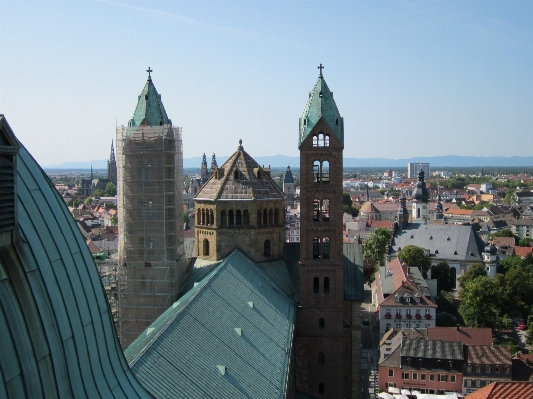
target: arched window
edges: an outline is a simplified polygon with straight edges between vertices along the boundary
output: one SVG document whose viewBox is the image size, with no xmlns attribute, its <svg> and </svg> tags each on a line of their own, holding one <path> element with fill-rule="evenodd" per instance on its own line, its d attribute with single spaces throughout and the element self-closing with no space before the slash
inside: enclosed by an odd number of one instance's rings
<svg viewBox="0 0 533 399">
<path fill-rule="evenodd" d="M 313 293 L 319 293 L 319 277 L 314 277 L 313 280 Z"/>
<path fill-rule="evenodd" d="M 325 182 L 329 182 L 329 161 L 326 160 L 322 162 L 321 169 L 321 181 L 327 183 Z"/>
<path fill-rule="evenodd" d="M 271 208 L 269 211 L 269 225 L 273 225 L 274 224 L 273 222 L 274 220 L 273 211 Z"/>
<path fill-rule="evenodd" d="M 436 267 L 437 266 L 433 265 L 430 270 L 431 271 L 430 278 L 434 279 L 436 275 Z"/>
<path fill-rule="evenodd" d="M 257 225 L 258 227 L 261 226 L 261 213 L 260 209 L 257 213 Z"/>
<path fill-rule="evenodd" d="M 249 219 L 249 214 L 248 210 L 244 210 L 243 215 L 243 225 L 248 226 L 250 222 Z"/>
<path fill-rule="evenodd" d="M 228 225 L 230 226 L 234 226 L 235 221 L 234 218 L 234 211 L 232 210 L 231 209 L 228 213 Z"/>
<path fill-rule="evenodd" d="M 221 213 L 221 226 L 227 226 L 227 215 L 225 210 L 224 209 Z"/>
<path fill-rule="evenodd" d="M 329 277 L 325 277 L 324 280 L 324 293 L 327 294 L 329 293 L 330 287 L 329 281 Z"/>
<path fill-rule="evenodd" d="M 319 383 L 319 392 L 320 394 L 324 394 L 325 392 L 325 388 L 324 383 Z"/>
<path fill-rule="evenodd" d="M 321 206 L 322 216 L 322 220 L 325 221 L 329 221 L 330 213 L 330 203 L 329 199 L 324 199 L 322 202 L 322 208 Z"/>
<path fill-rule="evenodd" d="M 314 199 L 313 202 L 313 221 L 319 221 L 320 219 L 320 209 L 321 203 L 320 199 Z"/>
<path fill-rule="evenodd" d="M 240 210 L 237 210 L 236 213 L 236 224 L 237 226 L 241 226 L 242 224 L 242 214 Z"/>
<path fill-rule="evenodd" d="M 313 240 L 313 258 L 320 258 L 320 239 L 316 237 L 314 237 Z"/>
<path fill-rule="evenodd" d="M 265 240 L 264 243 L 264 255 L 265 257 L 269 257 L 271 253 L 271 245 L 270 240 Z"/>
<path fill-rule="evenodd" d="M 240 171 L 236 170 L 234 172 L 234 180 L 238 180 L 239 178 L 239 172 Z"/>
<path fill-rule="evenodd" d="M 450 270 L 450 277 L 451 283 L 453 288 L 456 288 L 456 279 L 457 269 L 455 267 L 451 267 Z"/>
<path fill-rule="evenodd" d="M 319 182 L 320 180 L 320 162 L 317 160 L 316 159 L 313 163 L 313 182 Z"/>
<path fill-rule="evenodd" d="M 319 318 L 319 329 L 323 330 L 324 328 L 325 330 L 325 319 L 323 318 Z"/>
<path fill-rule="evenodd" d="M 329 147 L 330 143 L 329 140 L 329 136 L 330 135 L 326 134 L 324 136 L 324 145 L 325 147 Z"/>
<path fill-rule="evenodd" d="M 263 225 L 267 225 L 268 223 L 267 211 L 266 208 L 263 212 Z"/>
<path fill-rule="evenodd" d="M 275 209 L 274 214 L 274 223 L 275 225 L 279 225 L 279 210 L 277 209 Z"/>
<path fill-rule="evenodd" d="M 209 223 L 212 227 L 215 224 L 214 219 L 214 214 L 213 210 L 209 210 L 210 219 L 210 223 Z"/>
<path fill-rule="evenodd" d="M 209 242 L 207 238 L 204 238 L 203 243 L 203 256 L 209 256 Z"/>
<path fill-rule="evenodd" d="M 325 237 L 322 241 L 322 245 L 321 258 L 325 259 L 329 259 L 330 257 L 330 242 L 329 238 Z"/>
<path fill-rule="evenodd" d="M 200 225 L 205 225 L 205 211 L 204 209 L 200 209 Z"/>
<path fill-rule="evenodd" d="M 325 353 L 321 352 L 319 354 L 319 364 L 323 365 L 324 363 L 324 354 Z"/>
<path fill-rule="evenodd" d="M 318 136 L 316 134 L 314 135 L 313 136 L 313 147 L 317 147 L 319 144 L 318 140 Z"/>
<path fill-rule="evenodd" d="M 420 208 L 417 208 L 417 218 L 420 218 L 421 212 Z"/>
</svg>

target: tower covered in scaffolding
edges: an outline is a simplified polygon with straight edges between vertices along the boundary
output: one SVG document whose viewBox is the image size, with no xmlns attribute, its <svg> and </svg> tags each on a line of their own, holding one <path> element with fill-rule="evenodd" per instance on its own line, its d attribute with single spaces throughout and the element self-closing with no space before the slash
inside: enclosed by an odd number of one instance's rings
<svg viewBox="0 0 533 399">
<path fill-rule="evenodd" d="M 172 125 L 150 75 L 152 71 L 149 67 L 149 77 L 140 95 L 133 117 L 126 126 L 117 127 L 117 141 L 119 238 L 119 331 L 121 344 L 125 348 L 176 300 L 184 272 L 183 245 L 183 211 L 182 202 L 183 184 L 182 135 L 181 128 Z"/>
</svg>

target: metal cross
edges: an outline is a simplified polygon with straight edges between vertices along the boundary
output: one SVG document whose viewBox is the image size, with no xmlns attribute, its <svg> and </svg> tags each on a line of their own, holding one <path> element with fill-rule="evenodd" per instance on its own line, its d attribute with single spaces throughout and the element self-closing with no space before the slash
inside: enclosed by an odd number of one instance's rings
<svg viewBox="0 0 533 399">
<path fill-rule="evenodd" d="M 150 75 L 153 70 L 149 67 L 146 71 L 149 73 L 149 78 L 152 76 Z"/>
<path fill-rule="evenodd" d="M 317 67 L 320 71 L 319 77 L 320 77 L 324 76 L 322 74 L 322 69 L 326 68 L 321 64 Z"/>
</svg>

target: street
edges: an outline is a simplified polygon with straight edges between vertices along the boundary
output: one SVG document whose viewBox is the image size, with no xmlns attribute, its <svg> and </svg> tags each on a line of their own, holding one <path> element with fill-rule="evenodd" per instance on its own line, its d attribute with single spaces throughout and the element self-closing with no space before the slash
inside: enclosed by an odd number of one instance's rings
<svg viewBox="0 0 533 399">
<path fill-rule="evenodd" d="M 361 316 L 361 321 L 368 320 L 368 326 L 362 321 L 361 331 L 361 340 L 362 344 L 361 359 L 361 371 L 362 383 L 361 387 L 362 393 L 361 398 L 366 399 L 372 399 L 377 398 L 378 388 L 378 383 L 379 339 L 377 327 L 377 321 L 375 315 L 375 308 L 371 303 L 371 293 L 369 285 L 365 284 L 364 302 L 362 303 Z"/>
</svg>

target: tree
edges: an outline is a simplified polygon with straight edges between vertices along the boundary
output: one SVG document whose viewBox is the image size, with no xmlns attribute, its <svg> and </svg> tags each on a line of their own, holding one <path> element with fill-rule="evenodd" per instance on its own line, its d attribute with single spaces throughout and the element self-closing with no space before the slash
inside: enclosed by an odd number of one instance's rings
<svg viewBox="0 0 533 399">
<path fill-rule="evenodd" d="M 67 202 L 67 206 L 72 207 L 76 207 L 82 203 L 84 202 L 80 199 L 75 197 L 73 198 L 72 198 Z"/>
<path fill-rule="evenodd" d="M 439 327 L 456 327 L 458 323 L 457 319 L 453 314 L 446 312 L 438 312 L 436 316 L 436 326 Z"/>
<path fill-rule="evenodd" d="M 111 218 L 110 222 L 111 220 L 111 225 L 114 226 L 116 226 L 118 223 L 118 219 L 117 215 L 115 215 Z"/>
<path fill-rule="evenodd" d="M 456 283 L 455 281 L 455 277 L 451 275 L 450 268 L 447 262 L 443 261 L 431 268 L 431 278 L 437 280 L 437 292 L 445 291 L 448 292 L 455 288 Z"/>
<path fill-rule="evenodd" d="M 508 189 L 505 196 L 503 200 L 503 203 L 507 205 L 516 205 L 520 203 L 520 201 L 515 194 L 515 190 L 513 189 Z"/>
<path fill-rule="evenodd" d="M 460 277 L 459 280 L 461 287 L 463 287 L 468 283 L 478 277 L 488 276 L 487 275 L 485 268 L 483 264 L 481 264 L 477 263 L 472 265 L 468 271 L 463 275 L 465 276 Z"/>
<path fill-rule="evenodd" d="M 499 321 L 497 311 L 497 306 L 500 300 L 499 292 L 499 288 L 496 281 L 487 276 L 478 276 L 465 284 L 461 282 L 462 287 L 461 298 L 461 304 L 459 308 L 459 312 L 463 318 L 467 327 L 495 327 Z"/>
<path fill-rule="evenodd" d="M 349 193 L 345 192 L 343 192 L 343 212 L 346 213 L 350 214 L 354 217 L 358 216 L 359 211 L 358 209 L 353 207 L 353 202 Z"/>
<path fill-rule="evenodd" d="M 353 203 L 353 202 L 349 193 L 345 192 L 343 192 L 343 205 L 348 205 L 346 206 L 352 207 Z"/>
<path fill-rule="evenodd" d="M 522 268 L 524 265 L 524 261 L 518 256 L 514 255 L 510 257 L 509 257 L 499 260 L 499 262 L 497 268 L 497 272 L 502 274 L 506 274 L 510 269 L 515 268 Z"/>
<path fill-rule="evenodd" d="M 97 191 L 96 189 L 92 195 L 94 197 L 101 197 L 105 196 L 105 192 L 103 190 L 97 189 Z"/>
<path fill-rule="evenodd" d="M 392 233 L 390 230 L 383 228 L 378 228 L 364 241 L 364 245 L 363 260 L 370 260 L 374 261 L 376 265 L 380 265 L 384 257 L 388 250 L 389 244 L 392 238 Z"/>
<path fill-rule="evenodd" d="M 522 247 L 526 247 L 530 246 L 530 244 L 532 240 L 531 238 L 526 238 L 519 240 L 518 246 Z"/>
<path fill-rule="evenodd" d="M 108 182 L 107 184 L 104 192 L 105 196 L 112 197 L 116 195 L 117 193 L 117 187 L 112 182 Z"/>
<path fill-rule="evenodd" d="M 423 248 L 413 245 L 409 245 L 399 250 L 398 257 L 412 267 L 418 267 L 422 274 L 424 278 L 427 278 L 427 273 L 431 265 L 431 261 L 429 256 Z"/>
<path fill-rule="evenodd" d="M 495 236 L 496 237 L 511 237 L 515 238 L 515 245 L 519 243 L 518 242 L 519 239 L 515 234 L 514 235 L 510 229 L 504 229 L 500 231 L 493 234 L 488 237 L 489 241 L 493 240 Z"/>
</svg>

